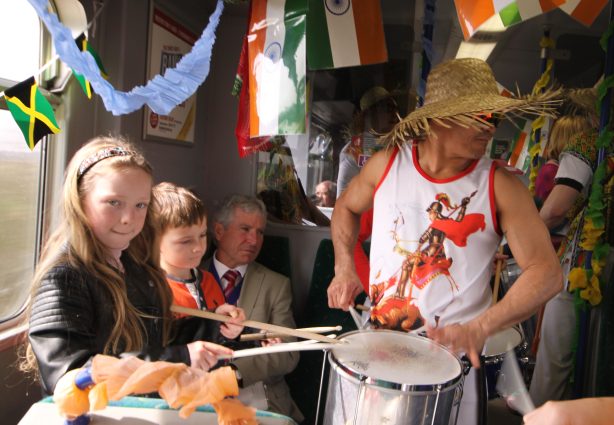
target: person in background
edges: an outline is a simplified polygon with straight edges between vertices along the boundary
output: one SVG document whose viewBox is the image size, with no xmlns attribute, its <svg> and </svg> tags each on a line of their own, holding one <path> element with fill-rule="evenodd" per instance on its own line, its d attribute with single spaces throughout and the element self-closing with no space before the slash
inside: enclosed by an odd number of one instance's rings
<svg viewBox="0 0 614 425">
<path fill-rule="evenodd" d="M 67 372 L 85 366 L 96 354 L 119 355 L 136 355 L 143 359 L 176 362 L 207 370 L 217 362 L 217 355 L 232 354 L 232 350 L 209 342 L 200 341 L 181 345 L 171 345 L 171 292 L 159 267 L 158 254 L 154 249 L 154 227 L 151 220 L 150 201 L 153 182 L 151 167 L 135 146 L 118 137 L 96 137 L 78 150 L 67 167 L 62 197 L 64 217 L 59 227 L 46 242 L 33 279 L 32 294 L 28 307 L 29 326 L 25 357 L 21 365 L 21 370 L 37 372 L 44 390 L 52 394 L 57 383 Z"/>
<path fill-rule="evenodd" d="M 152 193 L 153 212 L 157 226 L 161 268 L 165 271 L 167 281 L 172 291 L 174 304 L 185 307 L 201 310 L 208 310 L 233 317 L 233 322 L 239 323 L 245 320 L 245 315 L 242 309 L 225 303 L 223 292 L 213 276 L 208 272 L 198 267 L 207 248 L 207 214 L 202 201 L 187 189 L 168 182 L 163 182 L 154 187 Z M 192 317 L 183 317 L 176 326 L 181 337 L 176 337 L 175 341 L 185 338 L 190 342 L 197 340 L 209 340 L 226 346 L 224 338 L 231 340 L 238 338 L 244 326 L 223 323 L 220 327 L 218 322 Z"/>
<path fill-rule="evenodd" d="M 292 288 L 288 278 L 265 267 L 255 261 L 262 247 L 267 213 L 263 202 L 254 197 L 239 195 L 233 195 L 224 200 L 213 221 L 213 233 L 216 244 L 216 249 L 212 257 L 202 265 L 212 274 L 223 290 L 226 303 L 236 305 L 244 310 L 248 319 L 292 328 L 296 327 L 291 307 L 292 301 Z M 287 352 L 234 359 L 232 365 L 242 378 L 243 394 L 251 393 L 251 403 L 244 399 L 245 403 L 292 417 L 299 423 L 303 420 L 303 416 L 291 397 L 284 376 L 294 370 L 299 360 L 299 352 Z"/>
<path fill-rule="evenodd" d="M 595 111 L 596 93 L 594 89 L 567 90 L 564 115 L 556 121 L 569 123 L 566 133 L 560 132 L 558 137 L 563 138 L 564 146 L 559 157 L 559 165 L 554 181 L 554 186 L 540 210 L 540 216 L 550 230 L 562 228 L 565 235 L 558 252 L 564 278 L 565 288 L 545 305 L 539 334 L 540 340 L 537 352 L 535 368 L 529 391 L 536 407 L 550 400 L 562 400 L 570 397 L 571 389 L 570 381 L 574 362 L 572 349 L 576 324 L 574 297 L 569 288 L 569 271 L 583 261 L 582 249 L 580 245 L 583 218 L 597 155 L 596 145 L 598 118 Z"/>
<path fill-rule="evenodd" d="M 478 59 L 467 58 L 448 61 L 433 68 L 428 78 L 424 106 L 412 112 L 385 137 L 388 147 L 374 154 L 338 200 L 333 214 L 331 230 L 335 254 L 335 275 L 328 289 L 329 307 L 347 310 L 362 287 L 355 268 L 353 253 L 358 232 L 360 215 L 373 207 L 373 226 L 370 255 L 371 322 L 386 328 L 409 330 L 425 325 L 429 337 L 460 354 L 465 354 L 473 366 L 479 367 L 479 357 L 487 338 L 531 316 L 538 307 L 561 289 L 562 280 L 561 271 L 546 228 L 526 187 L 516 178 L 484 156 L 486 147 L 493 135 L 498 119 L 521 112 L 553 113 L 553 93 L 548 92 L 537 97 L 517 99 L 500 96 L 492 70 L 487 63 Z M 490 285 L 493 258 L 503 234 L 523 272 L 505 297 L 493 306 Z M 473 368 L 466 377 L 459 415 L 459 425 L 476 424 L 478 403 L 476 374 Z"/>
<path fill-rule="evenodd" d="M 336 193 L 337 185 L 333 182 L 329 180 L 326 180 L 321 182 L 316 186 L 315 191 L 315 195 L 318 202 L 318 206 L 322 207 L 326 207 L 333 208 L 335 204 L 336 198 Z"/>
<path fill-rule="evenodd" d="M 378 138 L 389 131 L 399 120 L 398 107 L 391 94 L 384 88 L 380 86 L 374 86 L 363 94 L 360 100 L 360 109 L 355 115 L 349 130 L 349 140 L 339 153 L 339 168 L 337 180 L 337 198 L 341 195 L 351 181 L 360 171 L 366 162 L 378 148 L 377 143 Z"/>
</svg>

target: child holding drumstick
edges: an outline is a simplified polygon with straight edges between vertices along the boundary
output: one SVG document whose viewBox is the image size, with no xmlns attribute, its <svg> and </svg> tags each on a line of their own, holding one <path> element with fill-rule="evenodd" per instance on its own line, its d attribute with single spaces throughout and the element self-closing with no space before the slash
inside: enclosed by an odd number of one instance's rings
<svg viewBox="0 0 614 425">
<path fill-rule="evenodd" d="M 158 265 L 157 252 L 152 251 L 154 235 L 149 211 L 152 186 L 152 169 L 137 148 L 118 137 L 97 137 L 78 150 L 67 167 L 63 192 L 63 222 L 46 243 L 33 280 L 32 296 L 29 307 L 29 338 L 22 370 L 37 371 L 44 389 L 49 393 L 53 392 L 57 382 L 67 371 L 85 366 L 95 354 L 121 355 L 128 352 L 145 359 L 179 362 L 207 370 L 216 363 L 218 354 L 232 354 L 230 349 L 208 342 L 201 341 L 175 346 L 169 345 L 171 325 L 170 307 L 172 295 Z"/>
</svg>

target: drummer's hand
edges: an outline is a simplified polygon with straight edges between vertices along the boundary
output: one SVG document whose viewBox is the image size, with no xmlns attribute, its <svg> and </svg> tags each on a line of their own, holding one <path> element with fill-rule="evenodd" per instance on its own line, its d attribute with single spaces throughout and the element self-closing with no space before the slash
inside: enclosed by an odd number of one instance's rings
<svg viewBox="0 0 614 425">
<path fill-rule="evenodd" d="M 472 321 L 465 324 L 454 324 L 438 328 L 433 328 L 427 327 L 427 336 L 441 344 L 446 346 L 458 354 L 465 353 L 474 367 L 479 368 L 480 364 L 479 357 L 486 339 L 486 335 L 478 321 Z"/>
<path fill-rule="evenodd" d="M 363 288 L 359 278 L 355 272 L 349 272 L 347 273 L 336 273 L 327 290 L 328 298 L 328 304 L 330 308 L 338 308 L 348 312 L 350 305 L 354 306 L 354 300 L 363 290 Z"/>
<path fill-rule="evenodd" d="M 220 328 L 220 331 L 223 336 L 229 339 L 235 339 L 240 335 L 244 328 L 241 324 L 246 318 L 244 310 L 233 305 L 227 304 L 223 304 L 216 308 L 215 313 L 229 316 L 233 319 L 228 323 L 223 323 Z"/>
<path fill-rule="evenodd" d="M 507 261 L 510 257 L 508 255 L 496 252 L 494 256 L 493 263 L 493 272 L 497 271 L 496 270 L 497 264 L 500 260 L 501 262 L 501 270 L 505 269 L 507 265 Z"/>
<path fill-rule="evenodd" d="M 190 366 L 207 371 L 217 363 L 218 359 L 218 355 L 232 355 L 233 351 L 226 347 L 214 343 L 202 341 L 197 341 L 187 344 L 190 358 Z"/>
</svg>

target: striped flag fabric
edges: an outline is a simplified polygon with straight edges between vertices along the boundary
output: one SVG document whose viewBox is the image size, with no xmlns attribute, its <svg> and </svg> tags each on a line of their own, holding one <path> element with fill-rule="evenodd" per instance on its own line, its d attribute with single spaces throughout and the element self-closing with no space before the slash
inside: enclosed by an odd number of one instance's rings
<svg viewBox="0 0 614 425">
<path fill-rule="evenodd" d="M 92 48 L 83 32 L 75 41 L 80 50 L 84 52 L 86 51 L 90 53 L 94 58 L 101 72 L 101 74 L 104 78 L 108 78 L 108 76 L 100 58 L 96 51 Z M 90 82 L 82 75 L 78 73 L 73 70 L 73 74 L 88 98 L 91 99 L 92 93 Z"/>
<path fill-rule="evenodd" d="M 484 22 L 494 15 L 498 14 L 504 26 L 507 27 L 547 12 L 565 4 L 569 0 L 455 0 L 455 4 L 460 24 L 465 40 L 469 39 L 478 29 Z"/>
<path fill-rule="evenodd" d="M 380 0 L 309 0 L 309 10 L 307 22 L 307 55 L 309 68 L 313 70 L 326 69 L 382 63 L 388 60 L 381 9 Z"/>
<path fill-rule="evenodd" d="M 530 163 L 529 150 L 529 145 L 532 128 L 532 121 L 528 120 L 522 120 L 516 123 L 520 129 L 515 138 L 512 145 L 512 151 L 508 163 L 509 165 L 518 169 L 525 173 L 528 171 Z"/>
<path fill-rule="evenodd" d="M 567 0 L 493 0 L 496 12 L 500 15 L 503 25 L 507 27 L 547 12 L 556 8 L 564 4 Z"/>
<path fill-rule="evenodd" d="M 559 8 L 576 20 L 587 26 L 591 26 L 594 21 L 608 3 L 610 0 L 568 0 L 562 5 Z"/>
<path fill-rule="evenodd" d="M 34 76 L 4 91 L 4 95 L 8 108 L 19 127 L 24 137 L 29 148 L 33 150 L 38 141 L 45 136 L 52 133 L 56 134 L 60 132 L 54 115 L 53 108 L 39 90 Z"/>
<path fill-rule="evenodd" d="M 253 0 L 251 6 L 250 21 L 248 35 L 249 81 L 249 109 L 250 137 L 293 134 L 305 134 L 306 124 L 306 26 L 307 0 Z"/>
</svg>

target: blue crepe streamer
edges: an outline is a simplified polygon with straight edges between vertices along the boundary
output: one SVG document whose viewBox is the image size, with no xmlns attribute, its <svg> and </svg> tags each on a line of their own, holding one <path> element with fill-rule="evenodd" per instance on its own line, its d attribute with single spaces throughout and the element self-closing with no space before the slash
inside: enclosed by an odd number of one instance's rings
<svg viewBox="0 0 614 425">
<path fill-rule="evenodd" d="M 183 102 L 192 95 L 208 76 L 213 45 L 215 41 L 215 34 L 223 8 L 223 0 L 218 0 L 214 13 L 210 16 L 209 23 L 190 52 L 181 59 L 174 68 L 170 68 L 165 71 L 164 76 L 157 75 L 144 86 L 136 86 L 129 92 L 116 91 L 111 84 L 101 76 L 100 71 L 95 60 L 89 53 L 80 51 L 73 38 L 70 30 L 60 23 L 56 15 L 47 10 L 48 0 L 28 0 L 46 26 L 52 36 L 55 49 L 61 60 L 78 73 L 83 75 L 102 99 L 106 109 L 115 115 L 127 114 L 136 110 L 146 104 L 155 112 L 162 115 L 167 115 L 179 104 Z"/>
</svg>

